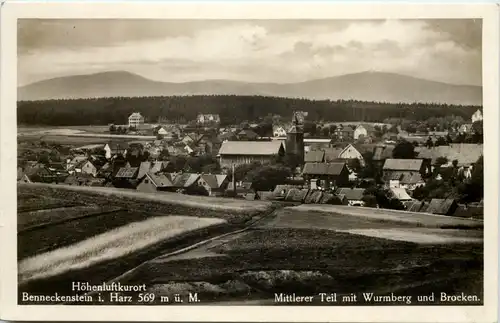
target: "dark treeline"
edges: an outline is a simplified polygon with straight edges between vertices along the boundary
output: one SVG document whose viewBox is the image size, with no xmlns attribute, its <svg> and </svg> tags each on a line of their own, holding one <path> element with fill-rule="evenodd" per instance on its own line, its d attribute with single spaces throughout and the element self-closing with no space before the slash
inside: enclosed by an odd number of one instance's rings
<svg viewBox="0 0 500 323">
<path fill-rule="evenodd" d="M 171 121 L 182 122 L 188 122 L 196 118 L 198 113 L 211 113 L 220 114 L 222 125 L 235 124 L 248 120 L 256 120 L 270 114 L 277 114 L 285 117 L 290 116 L 292 110 L 300 110 L 308 112 L 308 120 L 315 121 L 331 121 L 335 122 L 352 121 L 380 122 L 388 118 L 402 118 L 414 120 L 425 120 L 432 117 L 442 117 L 450 115 L 460 116 L 468 120 L 478 107 L 474 106 L 455 106 L 443 104 L 431 104 L 417 103 L 411 104 L 375 102 L 365 102 L 353 100 L 339 100 L 335 101 L 325 100 L 318 101 L 302 99 L 255 96 L 215 95 L 203 96 L 144 97 L 124 98 L 103 98 L 35 101 L 18 101 L 18 123 L 29 125 L 104 125 L 112 123 L 119 124 L 125 124 L 129 115 L 133 112 L 139 112 L 145 116 L 149 122 L 156 122 L 159 117 L 164 117 Z"/>
</svg>

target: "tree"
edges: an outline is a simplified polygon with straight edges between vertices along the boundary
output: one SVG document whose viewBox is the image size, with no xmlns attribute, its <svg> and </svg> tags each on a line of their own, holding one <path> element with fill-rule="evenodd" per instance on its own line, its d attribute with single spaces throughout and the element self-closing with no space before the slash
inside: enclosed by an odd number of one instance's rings
<svg viewBox="0 0 500 323">
<path fill-rule="evenodd" d="M 158 160 L 163 161 L 168 161 L 169 159 L 169 153 L 167 149 L 162 149 L 160 152 L 159 157 L 158 155 Z"/>
<path fill-rule="evenodd" d="M 362 201 L 363 201 L 365 206 L 368 207 L 375 207 L 378 205 L 377 202 L 377 198 L 373 195 L 365 195 L 362 197 Z"/>
<path fill-rule="evenodd" d="M 435 146 L 447 146 L 448 144 L 447 140 L 443 137 L 442 136 L 438 138 L 436 142 Z"/>
<path fill-rule="evenodd" d="M 161 134 L 157 134 L 156 136 L 157 140 L 161 140 L 165 137 Z"/>
<path fill-rule="evenodd" d="M 109 132 L 111 133 L 115 133 L 116 132 L 116 128 L 114 124 L 111 124 L 109 128 Z"/>
<path fill-rule="evenodd" d="M 426 147 L 429 148 L 433 147 L 434 145 L 434 143 L 431 137 L 428 137 L 427 141 L 426 142 Z"/>
<path fill-rule="evenodd" d="M 235 181 L 243 181 L 248 173 L 254 169 L 262 167 L 262 164 L 258 162 L 252 162 L 254 163 L 246 164 L 242 164 L 235 167 L 234 171 Z M 232 172 L 229 172 L 228 174 L 230 178 L 228 179 L 232 180 Z"/>
<path fill-rule="evenodd" d="M 178 172 L 183 170 L 187 164 L 187 157 L 183 156 L 172 156 L 168 159 L 170 159 L 170 163 L 172 163 L 173 170 L 174 172 Z"/>
<path fill-rule="evenodd" d="M 245 180 L 252 182 L 252 187 L 257 191 L 270 191 L 275 189 L 276 185 L 281 184 L 285 182 L 287 178 L 291 176 L 291 172 L 289 168 L 279 165 L 266 165 L 259 168 L 254 169 L 245 176 Z"/>
<path fill-rule="evenodd" d="M 198 173 L 202 173 L 204 169 L 204 167 L 211 165 L 211 167 L 207 169 L 213 169 L 217 170 L 220 168 L 216 159 L 210 155 L 203 155 L 201 156 L 188 158 L 187 163 L 187 165 L 192 172 Z"/>
<path fill-rule="evenodd" d="M 393 158 L 398 159 L 412 159 L 416 157 L 417 155 L 415 151 L 415 148 L 413 144 L 407 141 L 402 141 L 396 145 L 393 151 Z"/>
<path fill-rule="evenodd" d="M 442 156 L 437 158 L 435 163 L 436 163 L 437 166 L 441 166 L 447 164 L 448 162 L 448 158 L 444 156 Z"/>
</svg>

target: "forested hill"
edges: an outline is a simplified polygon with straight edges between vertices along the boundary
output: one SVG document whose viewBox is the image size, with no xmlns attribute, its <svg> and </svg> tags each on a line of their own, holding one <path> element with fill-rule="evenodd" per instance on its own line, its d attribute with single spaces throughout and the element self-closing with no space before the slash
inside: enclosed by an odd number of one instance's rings
<svg viewBox="0 0 500 323">
<path fill-rule="evenodd" d="M 86 75 L 72 75 L 45 80 L 23 86 L 18 88 L 18 100 L 76 99 L 82 98 L 169 96 L 210 95 L 268 96 L 272 97 L 303 98 L 315 100 L 354 100 L 398 103 L 429 102 L 452 104 L 471 105 L 482 104 L 482 86 L 451 84 L 422 79 L 399 74 L 369 71 L 310 80 L 297 83 L 258 83 L 227 80 L 207 80 L 178 83 L 154 81 L 132 73 L 121 71 L 111 71 Z"/>
<path fill-rule="evenodd" d="M 231 124 L 255 120 L 271 114 L 277 114 L 285 117 L 290 116 L 293 110 L 302 110 L 309 113 L 308 120 L 314 121 L 321 120 L 337 122 L 346 121 L 358 121 L 381 122 L 387 118 L 401 118 L 423 120 L 433 117 L 441 117 L 453 115 L 469 120 L 472 114 L 477 110 L 479 106 L 456 106 L 436 104 L 399 104 L 340 100 L 336 101 L 325 100 L 321 101 L 275 97 L 253 96 L 242 96 L 208 95 L 206 96 L 195 96 L 112 98 L 34 101 L 19 101 L 17 110 L 18 118 L 18 124 L 33 125 L 51 125 L 55 126 L 74 125 L 104 125 L 112 123 L 119 124 L 125 124 L 129 115 L 133 112 L 141 112 L 149 121 L 154 122 L 161 116 L 177 122 L 188 122 L 196 118 L 198 113 L 215 113 L 220 115 L 223 124 Z"/>
</svg>

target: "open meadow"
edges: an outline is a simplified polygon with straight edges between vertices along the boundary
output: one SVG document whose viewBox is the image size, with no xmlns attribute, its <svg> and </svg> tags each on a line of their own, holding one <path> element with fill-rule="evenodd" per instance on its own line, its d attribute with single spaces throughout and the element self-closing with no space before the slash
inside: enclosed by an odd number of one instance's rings
<svg viewBox="0 0 500 323">
<path fill-rule="evenodd" d="M 168 196 L 158 199 L 143 199 L 141 195 L 134 198 L 118 190 L 108 189 L 108 195 L 90 188 L 86 190 L 68 186 L 37 184 L 19 184 L 18 189 L 18 266 L 19 292 L 26 291 L 42 293 L 69 292 L 71 287 L 71 281 L 82 280 L 97 284 L 107 281 L 144 262 L 171 250 L 175 250 L 212 237 L 237 229 L 255 216 L 271 210 L 271 203 L 258 203 L 252 208 L 249 204 L 224 201 L 228 206 L 227 210 L 213 204 L 216 200 L 196 199 L 192 201 L 175 198 L 182 195 Z M 37 210 L 35 205 L 40 205 L 42 209 Z"/>
<path fill-rule="evenodd" d="M 448 224 L 449 220 L 439 216 L 431 221 L 400 221 L 396 218 L 381 219 L 355 216 L 331 212 L 306 211 L 298 206 L 278 210 L 249 230 L 211 242 L 181 255 L 159 257 L 142 265 L 133 273 L 122 279 L 122 283 L 146 283 L 150 290 L 158 295 L 184 294 L 198 292 L 199 297 L 205 302 L 227 303 L 245 305 L 273 304 L 275 293 L 295 293 L 299 295 L 314 295 L 321 292 L 354 293 L 372 292 L 384 294 L 392 292 L 415 297 L 436 292 L 481 294 L 483 281 L 483 232 L 475 221 L 468 229 L 463 222 L 461 229 L 439 229 L 435 224 L 441 222 Z M 392 235 L 382 234 L 392 231 Z M 374 232 L 380 235 L 374 238 Z"/>
</svg>

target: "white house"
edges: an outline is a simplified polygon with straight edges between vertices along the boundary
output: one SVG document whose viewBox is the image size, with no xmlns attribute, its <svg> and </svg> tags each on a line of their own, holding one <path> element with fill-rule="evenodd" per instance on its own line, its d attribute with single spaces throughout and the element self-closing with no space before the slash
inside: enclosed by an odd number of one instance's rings
<svg viewBox="0 0 500 323">
<path fill-rule="evenodd" d="M 282 126 L 277 126 L 273 127 L 273 136 L 276 137 L 286 137 L 287 133 L 284 127 Z"/>
<path fill-rule="evenodd" d="M 361 166 L 364 166 L 364 159 L 361 153 L 351 144 L 349 144 L 341 151 L 338 157 L 340 159 L 350 159 L 350 160 L 354 159 L 358 159 Z"/>
<path fill-rule="evenodd" d="M 217 114 L 199 114 L 197 117 L 197 123 L 201 124 L 210 123 L 220 123 L 220 116 Z"/>
<path fill-rule="evenodd" d="M 366 137 L 368 136 L 368 132 L 366 128 L 362 125 L 359 125 L 355 128 L 354 133 L 354 139 L 356 140 L 360 138 L 361 137 Z"/>
<path fill-rule="evenodd" d="M 481 111 L 479 108 L 472 116 L 471 118 L 472 122 L 473 123 L 477 121 L 481 121 L 483 120 L 483 116 Z"/>
<path fill-rule="evenodd" d="M 134 127 L 136 128 L 143 124 L 144 124 L 144 118 L 139 112 L 135 112 L 131 114 L 128 119 L 129 121 L 129 127 Z"/>
<path fill-rule="evenodd" d="M 164 136 L 166 136 L 168 133 L 167 129 L 166 131 L 165 128 L 162 127 L 158 130 L 158 134 Z"/>
</svg>

